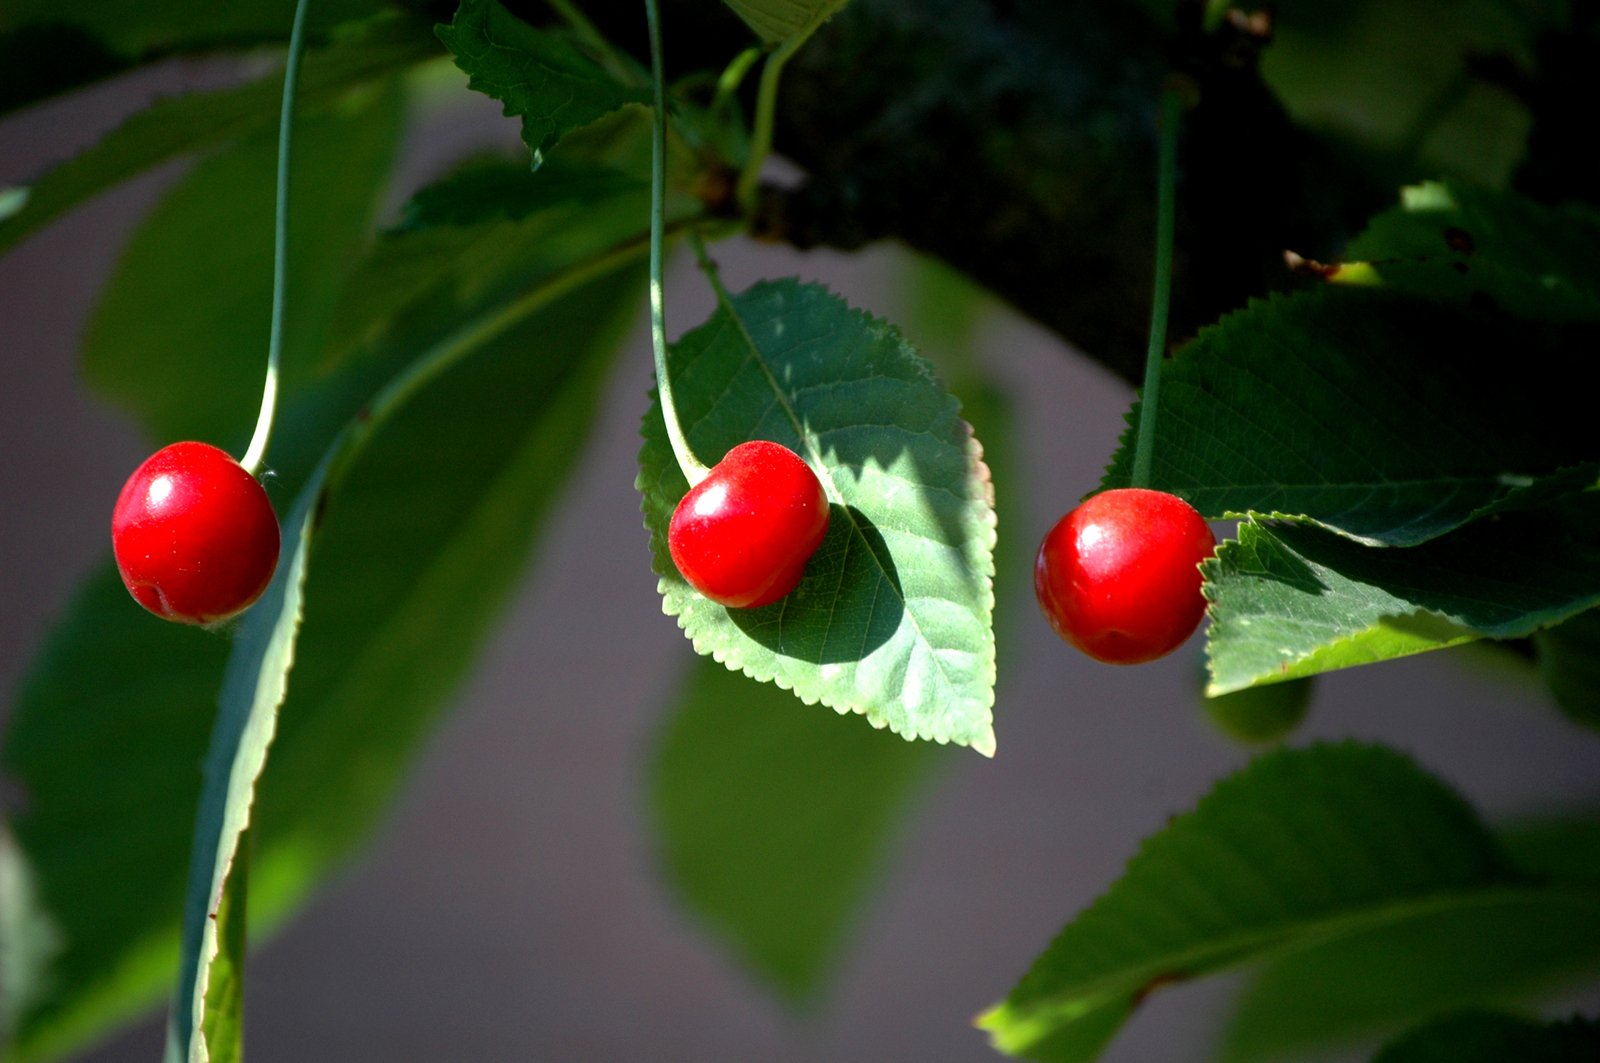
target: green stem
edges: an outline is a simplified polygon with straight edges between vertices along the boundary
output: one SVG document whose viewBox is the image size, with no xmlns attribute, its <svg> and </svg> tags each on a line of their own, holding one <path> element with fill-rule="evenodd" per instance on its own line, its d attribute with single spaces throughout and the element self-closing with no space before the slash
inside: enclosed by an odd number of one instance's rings
<svg viewBox="0 0 1600 1063">
<path fill-rule="evenodd" d="M 656 0 L 644 0 L 649 28 L 655 102 L 652 134 L 649 276 L 652 343 L 658 392 L 668 438 L 679 467 L 692 488 L 709 475 L 709 469 L 696 458 L 682 431 L 675 406 L 667 366 L 666 333 L 664 314 L 664 245 L 666 137 L 667 110 L 659 17 Z"/>
<path fill-rule="evenodd" d="M 809 22 L 779 44 L 768 57 L 760 81 L 749 155 L 742 170 L 737 187 L 738 201 L 747 216 L 752 213 L 762 167 L 772 148 L 777 95 L 782 69 L 789 59 L 812 35 L 815 31 L 843 6 L 846 0 L 834 0 L 816 11 Z"/>
<path fill-rule="evenodd" d="M 723 116 L 730 110 L 736 100 L 736 94 L 749 70 L 763 55 L 762 49 L 752 46 L 739 53 L 723 72 L 718 79 L 714 98 L 710 107 L 710 114 L 714 117 Z"/>
<path fill-rule="evenodd" d="M 1157 204 L 1157 228 L 1154 287 L 1147 354 L 1132 475 L 1132 487 L 1150 486 L 1162 366 L 1164 358 L 1172 280 L 1175 210 L 1176 155 L 1185 97 L 1179 85 L 1168 85 L 1161 98 Z"/>
<path fill-rule="evenodd" d="M 309 0 L 298 0 L 293 21 L 286 62 L 279 126 L 274 231 L 273 289 L 267 365 L 258 420 L 241 465 L 253 475 L 260 470 L 271 435 L 278 392 L 286 301 L 288 228 L 289 224 L 289 186 L 292 140 L 292 118 L 300 68 L 304 50 L 304 31 Z"/>
</svg>

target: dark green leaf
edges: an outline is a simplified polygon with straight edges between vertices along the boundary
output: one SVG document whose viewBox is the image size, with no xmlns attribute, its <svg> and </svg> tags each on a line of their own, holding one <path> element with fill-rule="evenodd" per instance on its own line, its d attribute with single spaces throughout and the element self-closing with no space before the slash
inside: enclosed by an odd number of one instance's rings
<svg viewBox="0 0 1600 1063">
<path fill-rule="evenodd" d="M 923 360 L 890 326 L 852 308 L 820 287 L 788 281 L 759 284 L 719 308 L 709 323 L 682 337 L 668 356 L 680 418 L 694 452 L 711 463 L 746 439 L 772 439 L 802 454 L 820 475 L 833 508 L 829 531 L 798 588 L 781 601 L 759 609 L 730 610 L 701 597 L 678 574 L 665 544 L 670 514 L 688 488 L 667 442 L 659 404 L 646 415 L 639 484 L 664 606 L 701 652 L 753 677 L 792 690 L 803 700 L 857 713 L 904 736 L 965 744 L 989 755 L 995 746 L 991 718 L 995 669 L 992 627 L 994 518 L 988 474 L 975 439 Z"/>
<path fill-rule="evenodd" d="M 1555 209 L 1516 195 L 1451 184 L 1431 183 L 1403 189 L 1401 205 L 1376 217 L 1348 249 L 1346 258 L 1363 261 L 1356 267 L 1341 267 L 1333 279 L 1386 285 L 1426 295 L 1467 301 L 1487 299 L 1516 316 L 1545 320 L 1586 321 L 1600 320 L 1600 215 L 1576 205 Z"/>
<path fill-rule="evenodd" d="M 1203 563 L 1212 621 L 1208 642 L 1213 693 L 1224 693 L 1276 678 L 1290 678 L 1442 648 L 1480 637 L 1517 638 L 1600 604 L 1600 493 L 1587 493 L 1545 510 L 1503 514 L 1423 545 L 1404 549 L 1369 548 L 1315 528 L 1241 523 L 1237 540 L 1222 544 L 1215 559 Z"/>
<path fill-rule="evenodd" d="M 22 1013 L 8 1059 L 18 1063 L 59 1058 L 170 993 L 178 952 L 177 919 L 200 785 L 199 772 L 228 646 L 226 639 L 158 621 L 136 608 L 109 562 L 79 592 L 16 693 L 0 764 L 27 796 L 13 823 L 16 841 L 35 878 L 38 918 L 52 924 L 58 950 L 29 980 L 44 988 Z"/>
<path fill-rule="evenodd" d="M 1530 1019 L 1484 1011 L 1464 1011 L 1441 1017 L 1413 1030 L 1381 1049 L 1371 1063 L 1590 1063 L 1600 1057 L 1600 1023 L 1583 1019 L 1543 1024 Z"/>
<path fill-rule="evenodd" d="M 437 27 L 438 36 L 454 54 L 457 66 L 469 76 L 469 86 L 503 103 L 505 116 L 522 118 L 522 138 L 531 151 L 535 169 L 560 137 L 629 103 L 647 103 L 651 97 L 645 87 L 621 84 L 562 35 L 536 29 L 508 12 L 497 0 L 463 0 L 450 25 Z"/>
<path fill-rule="evenodd" d="M 381 809 L 441 701 L 457 681 L 515 582 L 532 537 L 581 449 L 577 442 L 592 418 L 611 348 L 631 314 L 638 276 L 608 273 L 542 312 L 467 347 L 452 339 L 437 347 L 476 355 L 413 395 L 390 421 L 357 419 L 329 456 L 334 470 L 324 493 L 314 478 L 303 492 L 301 507 L 320 520 L 316 561 L 338 588 L 327 593 L 314 581 L 299 655 L 276 754 L 260 778 L 258 882 L 284 894 L 267 896 L 268 911 L 300 898 L 316 876 L 355 842 Z M 197 838 L 220 839 L 209 897 L 225 883 L 237 808 L 246 808 L 265 750 L 247 730 L 241 733 L 224 804 L 209 814 L 203 804 Z M 213 921 L 195 911 L 197 881 L 191 878 L 185 928 L 206 930 L 194 1000 L 203 994 Z"/>
<path fill-rule="evenodd" d="M 697 657 L 677 704 L 660 736 L 650 778 L 650 797 L 664 873 L 686 907 L 725 940 L 739 960 L 793 1001 L 815 997 L 844 944 L 908 803 L 932 769 L 938 754 L 930 746 L 900 742 L 857 721 L 844 725 L 799 705 L 787 692 L 728 671 L 711 660 Z"/>
<path fill-rule="evenodd" d="M 1266 1063 L 1365 1039 L 1440 1012 L 1473 1004 L 1511 1004 L 1537 994 L 1591 985 L 1600 973 L 1600 890 L 1591 885 L 1581 888 L 1546 885 L 1486 890 L 1404 913 L 1361 931 L 1314 944 L 1268 965 L 1244 990 L 1226 1034 L 1222 1058 L 1229 1063 Z"/>
<path fill-rule="evenodd" d="M 1402 756 L 1380 747 L 1343 743 L 1266 754 L 1215 788 L 1195 809 L 1145 841 L 1122 877 L 1059 934 L 1005 1001 L 978 1019 L 1001 1051 L 1034 1059 L 1063 1061 L 1090 1060 L 1141 999 L 1160 986 L 1324 941 L 1358 937 L 1439 913 L 1471 912 L 1502 897 L 1532 902 L 1541 896 L 1519 886 L 1490 835 L 1458 796 Z"/>
<path fill-rule="evenodd" d="M 649 182 L 617 170 L 558 158 L 548 162 L 534 175 L 523 163 L 492 158 L 471 163 L 441 181 L 417 192 L 405 206 L 400 231 L 411 231 L 446 226 L 460 227 L 498 220 L 519 221 L 531 215 L 565 205 L 585 206 L 612 199 L 625 193 L 647 194 Z"/>
<path fill-rule="evenodd" d="M 1232 692 L 1203 698 L 1203 706 L 1207 717 L 1223 733 L 1239 741 L 1249 743 L 1267 743 L 1279 741 L 1295 730 L 1305 717 L 1309 707 L 1314 681 L 1311 677 L 1250 687 Z"/>
<path fill-rule="evenodd" d="M 1590 812 L 1545 817 L 1514 823 L 1497 831 L 1502 844 L 1518 867 L 1529 875 L 1567 883 L 1600 886 L 1600 815 Z"/>
<path fill-rule="evenodd" d="M 32 184 L 24 207 L 0 222 L 0 251 L 95 195 L 155 165 L 186 154 L 210 148 L 236 137 L 275 127 L 281 102 L 282 74 L 274 74 L 238 88 L 184 95 L 162 100 L 124 122 L 92 147 L 44 174 Z M 417 24 L 403 19 L 380 19 L 354 32 L 337 37 L 327 48 L 307 53 L 298 92 L 301 105 L 308 107 L 341 96 L 353 87 L 388 76 L 434 53 L 438 45 L 419 33 Z"/>
<path fill-rule="evenodd" d="M 563 163 L 552 163 L 535 176 L 520 170 L 532 187 L 526 197 L 517 196 L 515 210 L 504 200 L 471 202 L 472 180 L 463 189 L 451 177 L 419 194 L 407 212 L 413 225 L 385 235 L 358 268 L 340 295 L 325 356 L 328 366 L 337 366 L 361 352 L 414 346 L 420 336 L 441 336 L 459 322 L 504 301 L 551 270 L 553 264 L 579 260 L 608 247 L 639 243 L 648 214 L 648 187 L 615 172 Z M 591 173 L 595 182 L 580 190 L 580 173 Z M 547 190 L 542 183 L 547 176 L 553 179 Z"/>
<path fill-rule="evenodd" d="M 1540 673 L 1559 707 L 1573 720 L 1590 727 L 1600 727 L 1600 612 L 1592 610 L 1573 617 L 1560 624 L 1535 633 L 1534 640 Z"/>
<path fill-rule="evenodd" d="M 1589 486 L 1600 473 L 1600 435 L 1588 429 L 1587 392 L 1560 384 L 1580 377 L 1600 337 L 1591 326 L 1533 325 L 1492 311 L 1444 304 L 1385 290 L 1329 288 L 1256 302 L 1205 331 L 1164 369 L 1151 486 L 1177 493 L 1209 517 L 1255 515 L 1303 519 L 1362 541 L 1392 545 L 1419 544 L 1490 513 L 1545 500 Z M 1132 466 L 1131 437 L 1126 437 L 1105 478 L 1105 487 L 1128 486 Z"/>
<path fill-rule="evenodd" d="M 136 0 L 96 0 L 90 3 L 63 5 L 52 0 L 8 0 L 2 20 L 11 26 L 65 21 L 98 35 L 123 55 L 136 56 L 152 51 L 189 49 L 255 40 L 287 40 L 297 0 L 229 0 L 223 4 L 208 0 L 163 0 L 159 3 L 141 3 Z M 401 5 L 386 0 L 316 0 L 307 11 L 308 24 L 313 32 L 325 32 L 345 22 L 366 17 Z"/>
<path fill-rule="evenodd" d="M 259 403 L 268 341 L 271 297 L 276 136 L 265 128 L 205 158 L 169 190 L 130 238 L 87 326 L 81 353 L 86 376 L 99 391 L 136 415 L 150 437 L 159 440 L 202 439 L 242 448 Z M 338 291 L 370 235 L 399 139 L 404 111 L 402 94 L 393 85 L 346 100 L 339 108 L 300 115 L 296 125 L 281 388 L 292 393 L 319 368 Z"/>
</svg>

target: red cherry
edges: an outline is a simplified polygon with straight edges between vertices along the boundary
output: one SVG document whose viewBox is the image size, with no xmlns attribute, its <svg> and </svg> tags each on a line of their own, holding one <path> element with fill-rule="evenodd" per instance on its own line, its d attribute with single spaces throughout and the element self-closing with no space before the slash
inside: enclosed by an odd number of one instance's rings
<svg viewBox="0 0 1600 1063">
<path fill-rule="evenodd" d="M 796 453 L 777 443 L 757 439 L 735 446 L 677 505 L 669 525 L 668 544 L 673 561 L 686 580 L 705 597 L 730 608 L 755 608 L 775 602 L 796 588 L 807 562 L 823 540 L 829 521 L 829 504 L 817 476 Z"/>
<path fill-rule="evenodd" d="M 225 452 L 204 442 L 179 442 L 162 448 L 140 465 L 122 488 L 112 518 L 112 547 L 121 578 L 134 598 L 148 610 L 168 620 L 206 625 L 226 619 L 250 606 L 265 591 L 276 565 L 280 547 L 279 524 L 262 485 Z"/>
<path fill-rule="evenodd" d="M 1184 642 L 1195 631 L 1206 609 L 1198 563 L 1212 554 L 1216 542 L 1207 523 L 1193 507 L 1174 495 L 1145 488 L 1109 490 L 1090 498 L 1062 518 L 1043 539 L 1035 564 L 1035 587 L 1038 601 L 1059 635 L 1090 656 L 1107 663 L 1134 664 L 1162 657 Z"/>
</svg>

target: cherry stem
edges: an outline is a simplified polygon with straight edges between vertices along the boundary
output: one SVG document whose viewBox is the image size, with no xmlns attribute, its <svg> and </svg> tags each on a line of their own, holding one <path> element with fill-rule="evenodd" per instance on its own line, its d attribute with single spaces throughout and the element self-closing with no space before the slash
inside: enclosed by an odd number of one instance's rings
<svg viewBox="0 0 1600 1063">
<path fill-rule="evenodd" d="M 1156 254 L 1150 330 L 1131 480 L 1132 487 L 1150 487 L 1161 374 L 1165 351 L 1172 280 L 1175 215 L 1176 154 L 1182 115 L 1185 103 L 1181 85 L 1169 83 L 1161 97 L 1158 167 Z"/>
<path fill-rule="evenodd" d="M 304 31 L 309 0 L 298 0 L 293 21 L 286 62 L 279 127 L 274 229 L 273 289 L 267 366 L 257 423 L 241 464 L 248 473 L 257 474 L 263 462 L 272 430 L 278 391 L 286 301 L 287 251 L 289 216 L 289 184 L 292 138 L 292 118 L 300 68 L 304 50 Z"/>
<path fill-rule="evenodd" d="M 652 343 L 657 385 L 666 431 L 676 460 L 691 488 L 709 475 L 709 469 L 695 457 L 681 428 L 676 410 L 667 364 L 667 349 L 664 313 L 664 250 L 667 108 L 659 17 L 656 0 L 645 0 L 650 39 L 654 96 L 655 101 L 652 144 L 649 274 Z"/>
</svg>

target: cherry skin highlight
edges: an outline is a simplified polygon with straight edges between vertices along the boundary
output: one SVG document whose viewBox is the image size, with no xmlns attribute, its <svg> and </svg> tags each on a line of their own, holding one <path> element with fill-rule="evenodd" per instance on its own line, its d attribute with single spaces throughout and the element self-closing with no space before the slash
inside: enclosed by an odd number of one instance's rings
<svg viewBox="0 0 1600 1063">
<path fill-rule="evenodd" d="M 1153 660 L 1172 652 L 1197 629 L 1206 608 L 1198 564 L 1213 553 L 1216 539 L 1196 509 L 1172 494 L 1140 488 L 1110 490 L 1091 497 L 1062 518 L 1043 539 L 1035 564 L 1035 591 L 1045 615 L 1061 637 L 1095 659 L 1108 663 L 1133 664 Z"/>
<path fill-rule="evenodd" d="M 280 550 L 279 524 L 262 485 L 225 451 L 201 442 L 179 442 L 160 449 L 136 469 L 122 489 L 112 516 L 112 545 L 120 575 L 132 596 L 149 611 L 171 621 L 200 625 L 211 624 L 236 615 L 258 599 L 272 578 Z"/>
<path fill-rule="evenodd" d="M 770 604 L 789 594 L 800 581 L 806 563 L 821 544 L 829 523 L 829 504 L 818 477 L 798 455 L 780 444 L 756 439 L 734 447 L 677 505 L 668 528 L 668 545 L 673 560 L 683 577 L 706 598 L 730 608 L 754 608 Z"/>
</svg>

